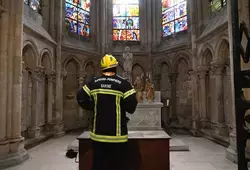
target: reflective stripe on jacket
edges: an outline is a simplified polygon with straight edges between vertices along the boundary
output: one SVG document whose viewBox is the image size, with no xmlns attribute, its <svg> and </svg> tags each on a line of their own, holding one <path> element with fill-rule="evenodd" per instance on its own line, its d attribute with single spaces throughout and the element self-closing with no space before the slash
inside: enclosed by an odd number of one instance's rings
<svg viewBox="0 0 250 170">
<path fill-rule="evenodd" d="M 116 75 L 110 76 L 106 76 L 104 75 L 99 77 L 95 78 L 85 85 L 83 87 L 78 93 L 77 98 L 78 103 L 83 109 L 92 110 L 94 111 L 94 115 L 93 128 L 90 137 L 93 140 L 101 142 L 116 143 L 126 142 L 128 140 L 128 136 L 126 118 L 126 112 L 133 114 L 137 106 L 136 93 L 129 82 L 122 78 Z"/>
</svg>

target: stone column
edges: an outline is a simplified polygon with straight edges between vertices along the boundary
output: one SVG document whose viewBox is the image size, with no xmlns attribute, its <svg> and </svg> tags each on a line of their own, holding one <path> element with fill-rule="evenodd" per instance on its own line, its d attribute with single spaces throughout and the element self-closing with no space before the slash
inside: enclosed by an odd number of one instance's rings
<svg viewBox="0 0 250 170">
<path fill-rule="evenodd" d="M 87 75 L 84 73 L 81 74 L 81 73 L 78 75 L 79 89 L 83 87 L 85 80 Z M 77 121 L 79 121 L 82 116 L 83 118 L 84 111 L 80 106 L 79 108 L 79 112 L 77 116 Z"/>
<path fill-rule="evenodd" d="M 0 36 L 3 43 L 0 44 L 0 86 L 2 90 L 0 93 L 0 160 L 0 169 L 8 168 L 8 167 L 17 165 L 25 161 L 29 157 L 27 152 L 24 148 L 23 137 L 21 137 L 21 107 L 22 69 L 22 50 L 23 20 L 22 22 L 23 14 L 23 0 L 4 0 L 1 5 L 4 9 L 5 13 L 2 13 L 0 22 L 1 26 Z"/>
<path fill-rule="evenodd" d="M 55 0 L 49 0 L 50 4 L 49 2 L 50 6 L 50 19 L 49 22 L 50 20 L 49 25 L 49 30 L 50 34 L 54 39 L 55 37 Z"/>
<path fill-rule="evenodd" d="M 47 93 L 48 97 L 47 106 L 48 106 L 47 111 L 47 121 L 48 125 L 52 125 L 51 124 L 53 120 L 53 104 L 54 98 L 53 93 L 54 95 L 53 89 L 53 85 L 56 77 L 56 73 L 54 72 L 52 72 L 47 75 L 48 83 L 48 95 Z"/>
<path fill-rule="evenodd" d="M 215 77 L 215 88 L 214 90 L 216 91 L 215 95 L 215 100 L 214 117 L 213 123 L 215 123 L 215 135 L 222 136 L 227 136 L 228 134 L 228 130 L 226 124 L 225 126 L 224 100 L 223 80 L 223 74 L 225 70 L 225 69 L 224 65 L 213 65 L 212 67 L 212 71 Z"/>
<path fill-rule="evenodd" d="M 198 90 L 199 92 L 198 85 L 198 75 L 197 71 L 190 71 L 191 78 L 192 84 L 192 126 L 191 133 L 195 136 L 199 136 L 198 126 L 198 122 L 200 118 L 199 113 L 199 107 L 198 103 L 199 99 L 199 95 Z"/>
<path fill-rule="evenodd" d="M 206 110 L 208 106 L 207 107 L 206 90 L 206 77 L 208 72 L 208 68 L 202 67 L 198 69 L 199 81 L 199 99 L 200 103 L 199 107 L 200 115 L 200 124 L 202 129 L 206 129 L 208 126 L 207 110 Z"/>
<path fill-rule="evenodd" d="M 232 7 L 230 1 L 227 3 L 228 21 L 228 31 L 230 47 L 230 56 L 231 74 L 231 78 L 232 82 L 231 85 L 232 94 L 231 92 L 232 98 L 232 130 L 229 136 L 230 140 L 230 144 L 229 146 L 226 150 L 226 158 L 234 162 L 237 162 L 237 154 L 236 135 L 236 129 L 235 104 L 235 97 L 234 82 L 233 84 L 234 79 L 233 60 L 233 47 L 232 42 L 233 44 L 232 31 Z M 244 0 L 243 4 L 249 4 L 248 0 Z M 244 14 L 248 13 L 248 11 L 243 11 Z M 248 19 L 244 21 L 249 23 L 249 19 Z"/>
<path fill-rule="evenodd" d="M 38 122 L 39 120 L 39 116 L 41 112 L 41 99 L 42 101 L 41 94 L 41 90 L 42 76 L 44 76 L 44 68 L 40 67 L 37 67 L 32 73 L 32 107 L 31 122 L 31 126 L 28 130 L 28 137 L 31 138 L 36 138 L 40 136 L 40 130 Z"/>
<path fill-rule="evenodd" d="M 7 111 L 7 91 L 5 90 L 1 90 L 0 93 L 0 156 L 3 155 L 8 154 L 9 150 L 9 142 L 7 138 Z M 7 80 L 8 82 L 7 75 L 7 64 L 8 58 L 7 51 L 7 47 L 6 43 L 2 43 L 4 44 L 0 44 L 0 88 L 3 89 L 7 89 Z M 1 41 L 3 42 L 7 42 L 9 33 L 8 24 L 7 25 L 9 18 L 9 14 L 10 13 L 1 11 L 1 15 L 0 16 L 1 18 L 0 23 L 1 21 L 0 33 Z M 4 3 L 6 4 L 1 4 L 5 10 L 6 10 L 9 5 L 10 1 L 8 1 Z M 0 163 L 1 164 L 1 160 Z M 1 165 L 0 166 L 1 169 Z"/>
<path fill-rule="evenodd" d="M 176 101 L 177 103 L 176 98 L 176 81 L 178 74 L 179 73 L 170 73 L 169 76 L 169 78 L 171 86 L 171 92 L 170 107 L 170 113 L 169 118 L 171 119 L 175 119 L 177 118 L 176 111 Z"/>
<path fill-rule="evenodd" d="M 55 11 L 56 29 L 56 40 L 57 44 L 56 51 L 56 85 L 55 108 L 56 106 L 55 111 L 54 123 L 53 121 L 54 127 L 55 137 L 57 137 L 61 136 L 65 134 L 64 130 L 63 115 L 63 84 L 62 65 L 62 25 L 63 25 L 62 21 L 64 8 L 63 9 L 64 3 L 63 5 L 64 0 L 57 0 L 57 2 L 55 5 L 56 13 Z"/>
</svg>

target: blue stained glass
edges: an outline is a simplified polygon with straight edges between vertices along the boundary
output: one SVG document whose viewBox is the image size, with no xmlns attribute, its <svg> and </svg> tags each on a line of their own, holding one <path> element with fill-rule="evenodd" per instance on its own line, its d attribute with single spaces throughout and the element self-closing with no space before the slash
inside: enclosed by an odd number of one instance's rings
<svg viewBox="0 0 250 170">
<path fill-rule="evenodd" d="M 28 5 L 30 5 L 28 6 L 34 10 L 34 11 L 38 11 L 40 8 L 40 0 L 24 0 L 24 3 Z"/>
<path fill-rule="evenodd" d="M 175 32 L 178 32 L 183 31 L 188 29 L 187 24 L 187 17 L 182 17 L 184 18 L 180 18 L 176 20 L 175 21 Z"/>
<path fill-rule="evenodd" d="M 163 37 L 165 37 L 173 34 L 179 32 L 184 31 L 188 29 L 187 18 L 187 0 L 162 0 L 162 21 Z"/>
<path fill-rule="evenodd" d="M 76 12 L 78 12 L 76 7 L 70 4 L 65 4 L 66 17 L 77 20 L 78 13 Z"/>
<path fill-rule="evenodd" d="M 78 34 L 85 37 L 89 37 L 90 33 L 90 29 L 89 26 L 82 23 L 78 23 Z"/>
<path fill-rule="evenodd" d="M 185 2 L 178 4 L 175 8 L 175 18 L 179 18 L 183 16 L 187 15 L 187 11 L 186 0 Z"/>
<path fill-rule="evenodd" d="M 79 10 L 79 14 L 78 18 L 79 22 L 83 22 L 85 24 L 89 24 L 90 22 L 90 18 L 89 13 L 81 9 Z"/>
<path fill-rule="evenodd" d="M 127 20 L 127 29 L 139 29 L 139 17 L 128 17 Z"/>
<path fill-rule="evenodd" d="M 90 0 L 66 0 L 65 7 L 65 22 L 67 30 L 69 30 L 69 31 L 85 37 L 89 37 L 90 35 L 90 25 L 89 27 L 90 21 Z"/>
<path fill-rule="evenodd" d="M 39 7 L 40 7 L 40 3 L 39 0 L 30 0 L 30 6 L 33 10 L 38 11 Z"/>
<path fill-rule="evenodd" d="M 65 21 L 66 27 L 70 32 L 77 33 L 77 21 L 74 20 L 69 18 L 65 18 Z"/>
<path fill-rule="evenodd" d="M 116 29 L 126 29 L 126 17 L 114 17 L 113 20 L 113 28 Z"/>
<path fill-rule="evenodd" d="M 170 8 L 166 10 L 165 10 L 162 15 L 163 19 L 163 24 L 164 24 L 175 19 L 175 13 L 174 8 Z"/>
<path fill-rule="evenodd" d="M 170 35 L 172 35 L 173 34 L 175 30 L 174 29 L 174 22 L 170 22 L 163 25 L 163 35 L 164 37 Z"/>
</svg>

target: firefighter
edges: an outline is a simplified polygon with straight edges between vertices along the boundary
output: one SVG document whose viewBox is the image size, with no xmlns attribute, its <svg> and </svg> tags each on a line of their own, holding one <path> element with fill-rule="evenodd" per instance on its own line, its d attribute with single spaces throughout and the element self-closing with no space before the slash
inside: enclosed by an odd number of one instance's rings
<svg viewBox="0 0 250 170">
<path fill-rule="evenodd" d="M 120 170 L 126 166 L 122 165 L 126 158 L 127 144 L 128 138 L 127 121 L 126 112 L 133 114 L 135 111 L 137 105 L 136 92 L 129 82 L 116 74 L 118 63 L 115 57 L 111 55 L 106 55 L 102 58 L 101 63 L 102 75 L 99 77 L 95 77 L 80 89 L 77 95 L 77 101 L 80 106 L 84 109 L 89 110 L 93 110 L 94 114 L 93 128 L 90 134 L 90 138 L 92 142 L 93 157 L 92 170 L 103 170 L 107 168 L 110 169 Z"/>
</svg>

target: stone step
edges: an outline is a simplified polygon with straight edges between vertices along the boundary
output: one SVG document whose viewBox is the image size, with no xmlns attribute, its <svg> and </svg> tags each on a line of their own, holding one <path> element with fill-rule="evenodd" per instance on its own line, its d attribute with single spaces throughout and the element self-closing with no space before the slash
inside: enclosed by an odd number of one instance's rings
<svg viewBox="0 0 250 170">
<path fill-rule="evenodd" d="M 53 137 L 53 133 L 44 133 L 39 136 L 40 137 L 29 139 L 25 139 L 24 144 L 25 149 L 29 149 L 34 147 L 48 140 Z"/>
</svg>

